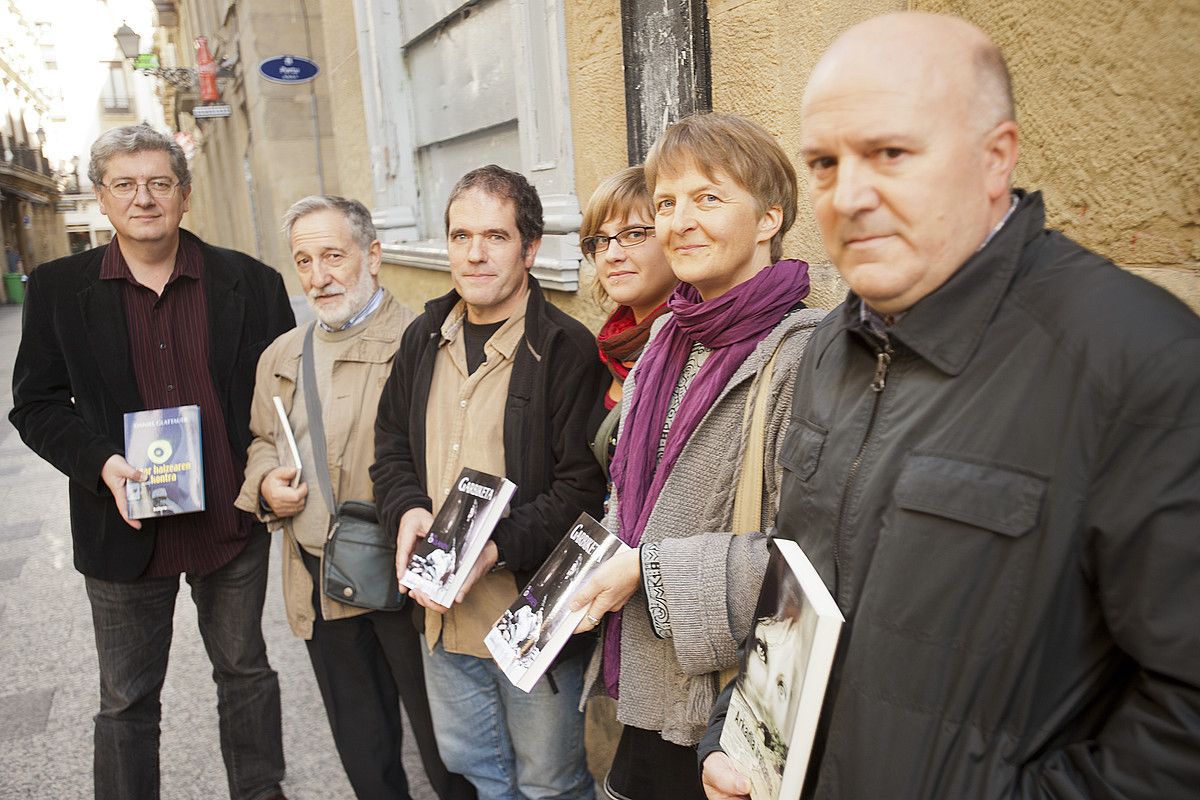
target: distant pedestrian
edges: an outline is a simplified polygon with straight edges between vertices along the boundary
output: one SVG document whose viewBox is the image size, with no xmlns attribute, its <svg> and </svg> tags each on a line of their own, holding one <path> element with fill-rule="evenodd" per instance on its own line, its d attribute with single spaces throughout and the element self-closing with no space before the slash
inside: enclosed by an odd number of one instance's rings
<svg viewBox="0 0 1200 800">
<path fill-rule="evenodd" d="M 144 124 L 109 130 L 92 145 L 89 175 L 101 208 L 117 232 L 110 244 L 39 266 L 28 283 L 22 336 L 14 368 L 12 421 L 29 447 L 68 476 L 75 567 L 83 574 L 92 610 L 100 672 L 101 703 L 95 722 L 94 794 L 101 800 L 140 800 L 159 797 L 159 698 L 166 672 L 180 574 L 186 574 L 217 688 L 220 739 L 232 800 L 279 798 L 284 771 L 279 684 L 268 662 L 260 624 L 265 593 L 270 539 L 260 521 L 233 506 L 243 472 L 255 365 L 265 345 L 295 324 L 280 274 L 245 254 L 210 246 L 179 226 L 192 194 L 187 162 L 178 144 Z M 193 404 L 200 405 L 206 511 L 142 521 L 128 519 L 124 484 L 141 476 L 123 457 L 123 412 Z"/>
<path fill-rule="evenodd" d="M 12 244 L 5 243 L 6 268 L 9 273 L 21 273 L 23 270 L 23 263 L 19 252 L 14 248 Z"/>
<path fill-rule="evenodd" d="M 476 794 L 461 776 L 448 773 L 439 756 L 426 695 L 419 640 L 410 609 L 375 611 L 341 603 L 321 592 L 321 572 L 332 514 L 321 491 L 314 445 L 314 426 L 308 414 L 312 392 L 316 394 L 334 503 L 375 499 L 368 469 L 374 458 L 374 422 L 380 394 L 402 334 L 415 315 L 377 283 L 382 251 L 369 211 L 359 202 L 335 196 L 309 196 L 292 205 L 283 218 L 296 272 L 317 322 L 280 335 L 259 360 L 251 418 L 252 441 L 238 506 L 283 531 L 283 595 L 292 632 L 304 639 L 340 759 L 359 800 L 398 800 L 409 797 L 409 785 L 401 759 L 402 736 L 401 699 L 409 718 L 429 781 L 442 800 L 468 800 Z M 299 450 L 303 482 L 292 486 L 297 471 L 272 398 L 281 399 Z M 311 354 L 316 386 L 308 385 L 302 363 Z"/>
</svg>

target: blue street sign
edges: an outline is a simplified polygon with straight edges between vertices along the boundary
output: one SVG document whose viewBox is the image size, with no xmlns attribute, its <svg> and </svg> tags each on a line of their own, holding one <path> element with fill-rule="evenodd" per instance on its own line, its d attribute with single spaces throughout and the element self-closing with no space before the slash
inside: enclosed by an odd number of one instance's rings
<svg viewBox="0 0 1200 800">
<path fill-rule="evenodd" d="M 308 82 L 315 78 L 319 71 L 319 67 L 314 61 L 300 56 L 285 55 L 266 59 L 261 62 L 258 68 L 263 77 L 274 82 L 291 84 Z"/>
</svg>

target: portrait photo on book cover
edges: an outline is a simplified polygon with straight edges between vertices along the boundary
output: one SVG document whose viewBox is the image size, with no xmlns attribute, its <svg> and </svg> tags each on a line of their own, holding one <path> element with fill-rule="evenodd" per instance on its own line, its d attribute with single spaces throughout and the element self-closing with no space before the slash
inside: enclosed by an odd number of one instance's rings
<svg viewBox="0 0 1200 800">
<path fill-rule="evenodd" d="M 751 633 L 745 648 L 738 686 L 757 719 L 761 750 L 772 757 L 770 765 L 778 774 L 782 775 L 795 722 L 817 624 L 817 615 L 810 604 L 806 603 L 798 584 L 783 578 L 786 568 L 783 559 L 773 561 L 765 577 Z"/>
</svg>

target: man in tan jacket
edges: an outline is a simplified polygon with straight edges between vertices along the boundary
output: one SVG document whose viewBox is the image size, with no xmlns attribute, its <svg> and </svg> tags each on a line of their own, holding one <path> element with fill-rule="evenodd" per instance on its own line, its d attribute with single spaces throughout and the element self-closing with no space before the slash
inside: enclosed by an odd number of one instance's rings
<svg viewBox="0 0 1200 800">
<path fill-rule="evenodd" d="M 340 757 L 356 795 L 364 800 L 409 800 L 407 781 L 401 762 L 401 698 L 411 722 L 430 781 L 442 799 L 475 797 L 463 778 L 447 773 L 436 749 L 426 694 L 417 632 L 408 609 L 394 612 L 371 611 L 343 604 L 322 594 L 319 579 L 331 512 L 319 490 L 306 405 L 302 358 L 307 325 L 279 337 L 259 360 L 251 416 L 252 432 L 244 483 L 236 505 L 283 531 L 283 589 L 288 620 L 295 634 L 305 640 Z M 404 330 L 415 315 L 377 284 L 382 249 L 368 211 L 360 202 L 333 196 L 311 196 L 296 202 L 283 217 L 299 279 L 316 319 L 312 345 L 330 480 L 336 502 L 374 499 L 368 468 L 374 457 L 374 424 L 379 397 Z M 291 486 L 297 472 L 272 399 L 280 397 L 296 440 L 304 482 Z"/>
</svg>

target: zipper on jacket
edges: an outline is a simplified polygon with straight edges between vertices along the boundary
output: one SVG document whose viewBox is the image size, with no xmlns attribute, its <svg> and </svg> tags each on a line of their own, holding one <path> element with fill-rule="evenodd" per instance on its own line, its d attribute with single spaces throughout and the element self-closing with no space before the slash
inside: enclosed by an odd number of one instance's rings
<svg viewBox="0 0 1200 800">
<path fill-rule="evenodd" d="M 894 351 L 889 342 L 885 338 L 882 349 L 877 350 L 875 371 L 870 386 L 874 396 L 871 410 L 863 440 L 852 463 L 843 488 L 843 493 L 840 505 L 832 548 L 835 567 L 835 575 L 840 583 L 841 567 L 839 545 L 848 508 L 851 488 L 861 468 L 866 448 L 870 442 L 873 432 Z M 838 595 L 840 595 L 840 587 L 835 587 Z"/>
</svg>

